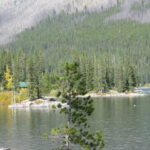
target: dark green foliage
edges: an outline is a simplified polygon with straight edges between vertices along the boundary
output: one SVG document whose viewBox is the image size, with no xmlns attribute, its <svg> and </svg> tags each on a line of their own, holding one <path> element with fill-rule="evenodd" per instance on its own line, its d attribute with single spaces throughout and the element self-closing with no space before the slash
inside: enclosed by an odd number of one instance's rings
<svg viewBox="0 0 150 150">
<path fill-rule="evenodd" d="M 63 150 L 69 150 L 73 149 L 73 145 L 71 143 L 78 145 L 79 145 L 86 150 L 97 150 L 101 149 L 104 145 L 104 143 L 101 132 L 100 132 L 91 133 L 89 130 L 89 126 L 87 122 L 89 115 L 90 117 L 94 109 L 93 105 L 93 101 L 90 97 L 80 98 L 79 95 L 83 95 L 86 94 L 86 89 L 84 77 L 80 70 L 79 63 L 75 62 L 76 63 L 69 64 L 67 63 L 65 67 L 64 72 L 63 80 L 61 84 L 62 86 L 61 93 L 62 103 L 66 103 L 70 106 L 67 108 L 63 108 L 61 109 L 61 113 L 65 113 L 68 117 L 68 122 L 66 126 L 62 129 L 60 133 L 59 133 L 61 137 L 67 137 L 64 139 L 58 139 L 64 141 L 64 145 L 59 149 Z M 54 135 L 58 134 L 57 130 Z"/>
<path fill-rule="evenodd" d="M 0 52 L 0 58 L 1 56 L 0 63 L 0 78 L 1 90 L 5 83 L 4 72 L 6 71 L 6 67 L 7 65 L 10 69 L 11 73 L 13 77 L 13 85 L 16 90 L 19 86 L 19 83 L 22 82 L 28 82 L 29 84 L 28 88 L 29 88 L 30 97 L 31 99 L 39 97 L 43 96 L 42 95 L 42 93 L 48 93 L 52 87 L 50 87 L 54 84 L 50 82 L 55 82 L 51 80 L 51 76 L 52 76 L 47 70 L 45 66 L 44 54 L 42 52 L 38 51 L 34 53 L 35 54 L 29 56 L 27 53 L 21 50 L 17 52 L 8 50 L 6 51 L 4 50 Z M 3 58 L 2 56 L 3 54 Z"/>
<path fill-rule="evenodd" d="M 150 29 L 148 23 L 142 24 L 128 20 L 109 22 L 105 20 L 109 16 L 118 12 L 120 8 L 112 8 L 99 13 L 95 12 L 90 13 L 86 12 L 71 14 L 67 14 L 63 13 L 59 15 L 54 15 L 53 17 L 49 17 L 33 28 L 29 29 L 17 36 L 17 40 L 3 48 L 5 49 L 0 51 L 0 85 L 3 87 L 5 81 L 3 76 L 6 66 L 10 68 L 13 78 L 14 86 L 17 87 L 19 81 L 27 82 L 31 81 L 31 89 L 35 89 L 30 93 L 34 92 L 33 97 L 40 97 L 41 93 L 46 94 L 52 89 L 57 89 L 59 86 L 58 82 L 60 79 L 62 65 L 66 62 L 72 62 L 72 54 L 75 50 L 78 56 L 78 62 L 80 62 L 80 69 L 83 75 L 83 80 L 85 80 L 86 91 L 90 91 L 93 90 L 106 92 L 114 88 L 120 91 L 126 91 L 131 90 L 136 86 L 140 84 L 150 83 L 150 57 L 149 53 L 150 49 L 150 44 L 149 40 L 150 36 Z M 131 65 L 127 65 L 129 61 Z"/>
<path fill-rule="evenodd" d="M 98 13 L 99 12 L 87 13 L 78 13 L 70 15 L 65 14 L 55 15 L 55 17 L 49 17 L 45 20 L 35 27 L 27 30 L 19 35 L 18 36 L 16 41 L 6 47 L 8 47 L 16 51 L 20 49 L 27 51 L 28 55 L 34 55 L 33 51 L 39 51 L 39 49 L 43 51 L 45 58 L 46 66 L 45 66 L 48 70 L 52 70 L 56 71 L 62 66 L 63 62 L 70 61 L 71 57 L 70 56 L 75 49 L 79 51 L 80 53 L 85 52 L 87 56 L 91 59 L 90 55 L 96 55 L 98 61 L 102 59 L 107 54 L 112 61 L 117 65 L 127 56 L 132 60 L 133 65 L 135 65 L 139 74 L 141 78 L 141 83 L 150 82 L 149 71 L 150 73 L 149 64 L 150 66 L 149 55 L 150 45 L 149 41 L 150 35 L 150 29 L 148 23 L 142 24 L 132 21 L 128 20 L 124 20 L 111 22 L 107 22 L 105 19 L 111 15 L 119 11 L 119 8 L 111 8 L 106 11 Z"/>
</svg>

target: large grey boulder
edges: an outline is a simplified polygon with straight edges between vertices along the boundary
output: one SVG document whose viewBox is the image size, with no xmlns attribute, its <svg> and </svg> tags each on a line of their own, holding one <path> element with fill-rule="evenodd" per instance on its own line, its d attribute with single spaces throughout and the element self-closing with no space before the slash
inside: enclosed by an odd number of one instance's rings
<svg viewBox="0 0 150 150">
<path fill-rule="evenodd" d="M 0 150 L 12 150 L 9 148 L 0 148 Z"/>
</svg>

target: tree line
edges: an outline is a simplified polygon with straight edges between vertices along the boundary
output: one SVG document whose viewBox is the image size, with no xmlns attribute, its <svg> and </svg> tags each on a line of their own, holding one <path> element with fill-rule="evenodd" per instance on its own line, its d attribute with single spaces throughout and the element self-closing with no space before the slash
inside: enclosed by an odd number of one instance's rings
<svg viewBox="0 0 150 150">
<path fill-rule="evenodd" d="M 89 91 L 97 91 L 106 92 L 113 89 L 123 92 L 133 90 L 136 86 L 145 84 L 150 82 L 150 54 L 149 56 L 150 45 L 149 41 L 150 35 L 150 31 L 149 24 L 140 24 L 140 23 L 128 20 L 124 20 L 111 22 L 105 21 L 113 14 L 119 12 L 120 8 L 116 7 L 100 12 L 79 12 L 71 14 L 62 13 L 58 15 L 57 14 L 42 21 L 35 27 L 33 27 L 18 35 L 15 41 L 5 46 L 1 47 L 0 54 L 0 81 L 1 89 L 7 89 L 5 73 L 7 73 L 9 68 L 10 75 L 12 76 L 13 88 L 17 88 L 19 81 L 30 82 L 30 97 L 40 97 L 41 95 L 49 93 L 50 90 L 59 88 L 59 81 L 63 72 L 63 67 L 66 62 L 72 62 L 73 56 L 77 59 L 80 64 L 80 68 L 86 82 L 86 89 Z"/>
<path fill-rule="evenodd" d="M 120 7 L 113 7 L 101 12 L 79 12 L 72 14 L 61 13 L 61 14 L 48 17 L 42 21 L 36 26 L 23 32 L 16 37 L 15 41 L 3 47 L 2 49 L 10 49 L 15 52 L 17 56 L 20 50 L 25 52 L 27 56 L 33 55 L 41 50 L 45 58 L 44 62 L 48 71 L 59 70 L 66 61 L 71 61 L 71 55 L 76 51 L 80 54 L 85 53 L 89 56 L 96 57 L 96 60 L 99 64 L 99 60 L 104 63 L 104 59 L 109 57 L 110 61 L 114 62 L 118 66 L 125 65 L 128 60 L 130 64 L 134 67 L 137 72 L 140 79 L 141 84 L 150 83 L 150 57 L 149 53 L 150 49 L 150 44 L 149 40 L 150 36 L 150 32 L 149 23 L 145 23 L 141 24 L 135 21 L 132 21 L 128 19 L 124 20 L 112 21 L 108 21 L 107 19 L 114 14 L 120 11 Z"/>
<path fill-rule="evenodd" d="M 61 78 L 64 71 L 63 67 L 65 63 L 61 65 L 61 67 L 54 68 L 54 67 L 46 64 L 47 58 L 43 51 L 35 51 L 32 55 L 28 55 L 26 51 L 21 50 L 17 51 L 7 50 L 0 50 L 0 81 L 1 89 L 8 90 L 17 89 L 19 82 L 26 82 L 30 83 L 29 86 L 29 90 L 30 98 L 32 99 L 36 97 L 40 97 L 44 94 L 48 94 L 53 89 L 58 89 Z M 72 60 L 78 61 L 80 65 L 80 70 L 84 77 L 85 85 L 87 91 L 107 92 L 110 90 L 114 89 L 120 92 L 132 91 L 135 87 L 139 85 L 140 81 L 140 77 L 137 70 L 135 65 L 127 58 L 123 60 L 118 63 L 118 59 L 114 56 L 110 56 L 106 54 L 101 56 L 102 57 L 97 57 L 95 53 L 89 56 L 87 53 L 80 53 L 76 52 L 73 56 L 70 56 Z"/>
</svg>

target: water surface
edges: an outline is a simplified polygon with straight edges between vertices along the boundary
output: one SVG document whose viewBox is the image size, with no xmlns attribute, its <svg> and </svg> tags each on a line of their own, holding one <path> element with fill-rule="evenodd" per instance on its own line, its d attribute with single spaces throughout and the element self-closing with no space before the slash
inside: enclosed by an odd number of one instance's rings
<svg viewBox="0 0 150 150">
<path fill-rule="evenodd" d="M 95 107 L 95 111 L 90 119 L 91 130 L 102 130 L 103 132 L 106 145 L 104 150 L 149 150 L 150 148 L 150 96 L 144 96 L 146 97 L 126 98 L 102 98 L 96 99 L 94 103 Z M 56 144 L 51 139 L 47 140 L 44 139 L 40 136 L 44 133 L 48 133 L 53 128 L 63 125 L 65 121 L 65 117 L 56 112 L 49 111 L 48 109 L 43 110 L 43 109 L 24 110 L 24 109 L 13 110 L 1 107 L 0 105 L 0 147 L 9 147 L 13 150 L 51 150 Z"/>
</svg>

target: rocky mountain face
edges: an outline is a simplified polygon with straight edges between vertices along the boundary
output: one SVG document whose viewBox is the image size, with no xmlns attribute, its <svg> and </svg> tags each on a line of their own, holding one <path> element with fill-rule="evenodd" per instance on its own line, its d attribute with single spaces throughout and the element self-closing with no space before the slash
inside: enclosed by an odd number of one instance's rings
<svg viewBox="0 0 150 150">
<path fill-rule="evenodd" d="M 0 44 L 6 44 L 7 42 L 12 40 L 14 36 L 15 35 L 23 31 L 27 28 L 29 28 L 35 25 L 41 20 L 47 16 L 55 13 L 58 14 L 63 11 L 67 13 L 71 13 L 83 11 L 101 11 L 107 8 L 112 7 L 118 4 L 122 8 L 121 12 L 107 19 L 108 20 L 112 20 L 126 18 L 137 20 L 143 23 L 144 22 L 149 22 L 150 20 L 150 14 L 149 7 L 150 9 L 150 4 L 149 0 L 1 0 L 0 3 Z"/>
<path fill-rule="evenodd" d="M 125 19 L 129 19 L 137 21 L 141 23 L 149 23 L 150 21 L 150 0 L 124 0 L 122 4 L 121 3 L 121 8 L 122 8 L 121 12 L 112 16 L 109 18 L 107 19 L 110 20 L 114 20 Z"/>
</svg>

